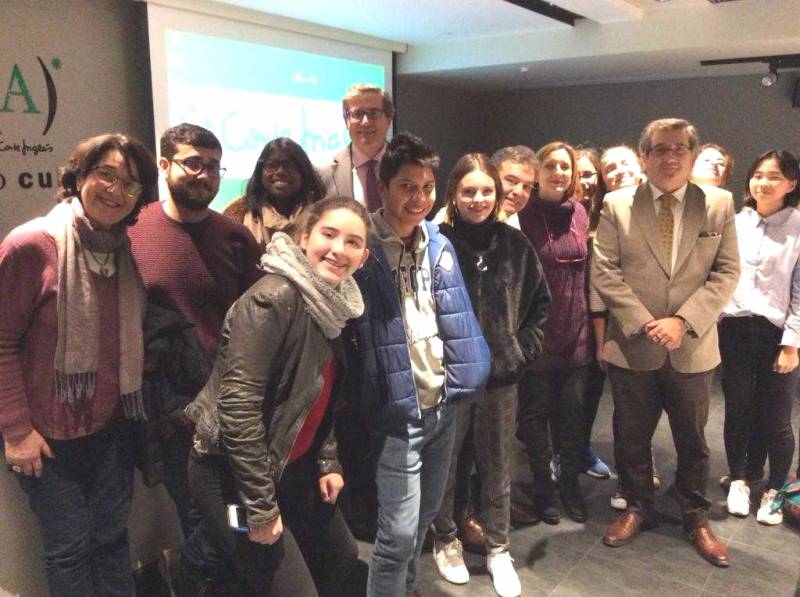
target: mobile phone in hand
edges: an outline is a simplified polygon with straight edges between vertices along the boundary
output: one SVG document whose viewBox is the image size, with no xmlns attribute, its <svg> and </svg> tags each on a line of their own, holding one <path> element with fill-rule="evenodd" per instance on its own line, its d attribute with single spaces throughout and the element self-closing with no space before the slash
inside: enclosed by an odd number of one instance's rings
<svg viewBox="0 0 800 597">
<path fill-rule="evenodd" d="M 227 508 L 228 518 L 228 523 L 230 528 L 237 532 L 248 533 L 250 530 L 247 524 L 245 509 L 241 505 L 235 504 L 229 504 Z"/>
</svg>

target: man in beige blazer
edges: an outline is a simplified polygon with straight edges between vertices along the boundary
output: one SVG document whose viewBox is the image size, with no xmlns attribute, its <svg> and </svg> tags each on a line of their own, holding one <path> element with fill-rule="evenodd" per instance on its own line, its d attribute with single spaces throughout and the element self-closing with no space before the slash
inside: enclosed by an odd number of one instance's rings
<svg viewBox="0 0 800 597">
<path fill-rule="evenodd" d="M 630 506 L 606 532 L 603 542 L 612 547 L 630 542 L 643 529 L 654 524 L 651 439 L 663 409 L 667 414 L 679 458 L 675 486 L 685 529 L 700 555 L 718 566 L 728 566 L 727 548 L 710 531 L 707 514 L 710 504 L 705 495 L 709 454 L 703 431 L 708 420 L 709 394 L 713 370 L 720 362 L 715 321 L 735 289 L 739 273 L 739 264 L 732 197 L 727 191 L 688 183 L 699 142 L 695 128 L 681 118 L 652 121 L 643 131 L 639 147 L 648 183 L 607 194 L 594 244 L 592 283 L 609 309 L 610 317 L 604 348 L 619 428 L 621 484 Z"/>
<path fill-rule="evenodd" d="M 349 145 L 337 152 L 329 162 L 316 166 L 326 190 L 326 197 L 337 196 L 345 196 L 352 197 L 367 207 L 368 211 L 373 212 L 382 206 L 377 184 L 379 164 L 385 150 L 386 136 L 394 114 L 394 108 L 391 94 L 379 87 L 368 84 L 359 83 L 352 86 L 342 99 L 343 115 L 351 141 Z"/>
</svg>

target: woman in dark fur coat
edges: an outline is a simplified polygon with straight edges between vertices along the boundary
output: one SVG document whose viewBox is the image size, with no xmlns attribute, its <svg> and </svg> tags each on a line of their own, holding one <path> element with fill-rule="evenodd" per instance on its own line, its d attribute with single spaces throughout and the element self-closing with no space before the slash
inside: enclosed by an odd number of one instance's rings
<svg viewBox="0 0 800 597">
<path fill-rule="evenodd" d="M 519 581 L 509 555 L 510 463 L 510 442 L 516 426 L 517 382 L 527 364 L 542 351 L 543 328 L 550 296 L 538 257 L 529 242 L 521 232 L 497 220 L 502 196 L 502 185 L 496 169 L 487 156 L 472 152 L 462 157 L 450 173 L 446 193 L 446 216 L 439 230 L 453 242 L 474 310 L 492 354 L 491 375 L 484 395 L 476 401 L 458 406 L 457 432 L 444 500 L 434 525 L 435 539 L 434 555 L 439 571 L 446 580 L 459 584 L 467 582 L 469 576 L 464 563 L 453 517 L 455 501 L 466 502 L 466 496 L 455 494 L 468 491 L 468 478 L 472 463 L 458 462 L 462 448 L 471 434 L 473 445 L 462 453 L 474 451 L 481 489 L 480 508 L 486 533 L 487 567 L 500 594 L 520 594 L 513 587 L 519 587 Z"/>
</svg>

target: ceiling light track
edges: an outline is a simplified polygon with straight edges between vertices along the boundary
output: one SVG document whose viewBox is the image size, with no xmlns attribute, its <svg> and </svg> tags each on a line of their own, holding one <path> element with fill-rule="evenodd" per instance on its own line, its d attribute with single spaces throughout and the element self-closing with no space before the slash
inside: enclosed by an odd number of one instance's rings
<svg viewBox="0 0 800 597">
<path fill-rule="evenodd" d="M 506 0 L 507 2 L 549 18 L 553 19 L 574 27 L 577 21 L 583 18 L 582 16 L 548 2 L 541 0 Z"/>
</svg>

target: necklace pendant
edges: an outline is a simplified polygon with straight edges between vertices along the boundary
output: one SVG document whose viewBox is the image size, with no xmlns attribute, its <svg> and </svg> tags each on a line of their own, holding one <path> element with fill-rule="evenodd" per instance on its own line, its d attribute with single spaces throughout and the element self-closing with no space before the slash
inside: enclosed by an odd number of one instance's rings
<svg viewBox="0 0 800 597">
<path fill-rule="evenodd" d="M 483 255 L 479 255 L 476 264 L 478 271 L 483 272 L 487 271 L 488 270 L 488 266 L 486 264 L 484 260 Z"/>
</svg>

